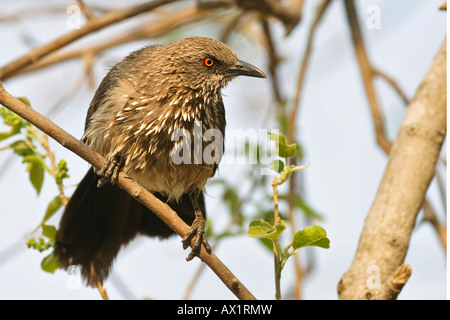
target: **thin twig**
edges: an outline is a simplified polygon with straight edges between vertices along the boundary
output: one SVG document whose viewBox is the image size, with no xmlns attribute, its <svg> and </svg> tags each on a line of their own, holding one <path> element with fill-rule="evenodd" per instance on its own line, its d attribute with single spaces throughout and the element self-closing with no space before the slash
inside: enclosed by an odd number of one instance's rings
<svg viewBox="0 0 450 320">
<path fill-rule="evenodd" d="M 94 19 L 95 17 L 94 13 L 93 12 L 90 7 L 85 4 L 83 0 L 77 0 L 78 5 L 79 5 L 81 10 L 84 14 L 88 20 Z"/>
<path fill-rule="evenodd" d="M 278 77 L 277 74 L 277 68 L 281 60 L 277 52 L 273 37 L 271 33 L 270 26 L 267 17 L 262 15 L 261 18 L 262 29 L 264 34 L 267 45 L 267 52 L 268 54 L 270 78 L 272 83 L 272 89 L 276 100 L 279 106 L 282 102 L 282 101 Z"/>
<path fill-rule="evenodd" d="M 43 141 L 42 145 L 45 150 L 50 161 L 50 166 L 54 176 L 55 176 L 58 171 L 57 167 L 54 153 L 50 148 L 48 139 L 48 135 L 44 133 L 43 136 Z M 58 188 L 59 194 L 62 204 L 66 207 L 68 203 L 68 200 L 64 192 L 64 187 L 61 183 L 57 182 L 56 183 Z"/>
<path fill-rule="evenodd" d="M 88 85 L 91 90 L 95 89 L 95 79 L 94 75 L 93 66 L 95 60 L 97 56 L 97 54 L 93 53 L 87 53 L 81 57 L 84 63 L 84 72 L 88 80 Z"/>
<path fill-rule="evenodd" d="M 392 143 L 387 137 L 385 132 L 383 119 L 373 83 L 373 79 L 374 69 L 370 63 L 365 48 L 353 0 L 345 0 L 345 5 L 347 16 L 347 18 L 350 28 L 356 56 L 359 64 L 364 86 L 372 115 L 372 118 L 375 130 L 376 140 L 379 146 L 388 154 L 390 153 Z"/>
<path fill-rule="evenodd" d="M 95 264 L 91 263 L 90 268 L 91 277 L 95 279 L 96 279 L 97 288 L 103 300 L 109 300 L 109 298 L 105 289 L 102 284 L 102 283 L 98 278 L 97 273 L 95 270 L 94 265 Z"/>
<path fill-rule="evenodd" d="M 109 300 L 109 298 L 107 294 L 106 290 L 103 286 L 101 282 L 101 281 L 98 280 L 97 283 L 97 288 L 99 292 L 103 299 L 104 300 Z"/>
<path fill-rule="evenodd" d="M 373 76 L 377 76 L 381 78 L 387 82 L 397 93 L 406 105 L 410 104 L 409 103 L 409 100 L 407 96 L 394 79 L 378 69 L 372 68 Z"/>
<path fill-rule="evenodd" d="M 278 191 L 277 187 L 280 182 L 280 179 L 276 177 L 275 176 L 272 183 L 273 193 L 274 211 L 274 225 L 276 225 L 280 222 L 280 218 L 278 208 Z"/>
<path fill-rule="evenodd" d="M 275 297 L 277 300 L 281 300 L 281 270 L 282 268 L 280 264 L 280 254 L 277 240 L 273 241 L 274 262 L 275 282 Z"/>
<path fill-rule="evenodd" d="M 235 17 L 234 16 L 230 22 L 226 23 L 225 27 L 222 31 L 220 38 L 221 41 L 226 43 L 231 35 L 233 31 L 239 29 L 243 19 L 248 16 L 247 12 L 245 11 L 241 11 L 243 12 L 239 12 Z"/>
<path fill-rule="evenodd" d="M 307 69 L 312 50 L 313 42 L 316 30 L 328 6 L 331 2 L 331 0 L 323 0 L 318 6 L 316 10 L 316 14 L 313 22 L 310 28 L 306 47 L 300 67 L 298 77 L 297 84 L 293 106 L 292 112 L 291 112 L 288 125 L 287 139 L 289 143 L 293 143 L 295 139 L 295 135 L 296 123 L 299 111 L 300 99 L 303 87 Z"/>
<path fill-rule="evenodd" d="M 278 242 L 276 239 L 273 243 L 274 261 L 275 283 L 275 296 L 277 300 L 281 300 L 281 290 L 280 286 L 281 276 L 280 255 Z M 277 187 L 280 183 L 280 179 L 278 177 L 274 177 L 272 184 L 273 191 L 274 213 L 274 226 L 278 225 L 280 222 L 280 218 L 278 208 L 278 191 Z"/>
<path fill-rule="evenodd" d="M 201 275 L 205 269 L 205 264 L 201 264 L 195 273 L 187 287 L 184 295 L 183 300 L 189 300 L 193 290 L 195 286 L 198 282 L 200 278 Z"/>
</svg>

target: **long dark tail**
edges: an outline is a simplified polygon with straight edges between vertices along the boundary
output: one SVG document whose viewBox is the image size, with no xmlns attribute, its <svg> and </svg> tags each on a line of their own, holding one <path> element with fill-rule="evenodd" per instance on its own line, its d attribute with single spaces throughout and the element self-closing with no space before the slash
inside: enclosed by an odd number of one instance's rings
<svg viewBox="0 0 450 320">
<path fill-rule="evenodd" d="M 56 240 L 54 253 L 60 261 L 62 267 L 66 268 L 72 265 L 81 265 L 81 273 L 88 285 L 95 287 L 97 280 L 103 281 L 108 276 L 114 259 L 122 246 L 130 242 L 136 235 L 141 234 L 166 238 L 175 233 L 151 211 L 134 199 L 126 192 L 120 188 L 109 183 L 100 188 L 97 188 L 98 177 L 91 168 L 81 182 L 71 198 L 62 216 Z M 177 202 L 167 202 L 189 226 L 194 219 L 194 210 L 188 195 L 187 193 Z M 204 197 L 202 193 L 199 198 L 199 204 L 204 215 L 205 213 Z M 165 203 L 168 199 L 160 194 L 154 194 Z"/>
</svg>

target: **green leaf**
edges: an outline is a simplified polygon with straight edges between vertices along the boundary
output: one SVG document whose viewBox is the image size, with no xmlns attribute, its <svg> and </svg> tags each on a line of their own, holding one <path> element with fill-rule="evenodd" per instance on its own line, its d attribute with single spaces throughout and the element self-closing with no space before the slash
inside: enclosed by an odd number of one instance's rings
<svg viewBox="0 0 450 320">
<path fill-rule="evenodd" d="M 69 169 L 68 169 L 66 161 L 62 159 L 63 160 L 60 160 L 57 166 L 57 172 L 55 178 L 57 184 L 62 184 L 63 179 L 67 178 L 69 177 L 68 173 Z"/>
<path fill-rule="evenodd" d="M 292 173 L 292 167 L 287 165 L 281 173 L 279 178 L 279 182 L 278 184 L 280 185 L 289 179 Z"/>
<path fill-rule="evenodd" d="M 55 197 L 48 203 L 47 209 L 43 219 L 41 223 L 43 224 L 49 220 L 59 209 L 62 205 L 62 201 L 60 196 L 59 195 Z"/>
<path fill-rule="evenodd" d="M 29 172 L 30 172 L 29 177 L 31 182 L 33 186 L 36 190 L 39 195 L 41 188 L 43 184 L 44 176 L 44 169 L 42 165 L 38 165 L 34 163 L 31 163 L 31 166 Z"/>
<path fill-rule="evenodd" d="M 41 263 L 41 268 L 45 271 L 50 273 L 54 273 L 60 266 L 59 260 L 57 258 L 53 253 L 51 253 L 44 258 Z"/>
<path fill-rule="evenodd" d="M 286 181 L 291 177 L 292 173 L 292 172 L 296 171 L 301 170 L 309 166 L 309 165 L 300 166 L 296 166 L 288 165 L 289 166 L 285 166 L 281 173 L 280 171 L 280 176 L 278 180 L 277 184 L 280 185 Z"/>
<path fill-rule="evenodd" d="M 26 243 L 28 248 L 32 248 L 41 252 L 45 251 L 46 250 L 52 246 L 53 245 L 49 242 L 47 242 L 41 237 L 37 239 L 33 238 L 28 239 Z"/>
<path fill-rule="evenodd" d="M 31 106 L 31 104 L 28 98 L 26 97 L 16 97 L 16 98 L 28 106 Z"/>
<path fill-rule="evenodd" d="M 20 156 L 25 156 L 35 154 L 34 147 L 29 141 L 23 140 L 18 140 L 11 144 L 9 147 L 13 149 L 16 154 Z"/>
<path fill-rule="evenodd" d="M 296 151 L 296 144 L 287 144 L 285 136 L 269 132 L 268 134 L 270 135 L 270 139 L 275 142 L 275 151 L 280 157 L 287 158 L 292 157 L 295 155 Z"/>
<path fill-rule="evenodd" d="M 255 238 L 262 238 L 269 239 L 275 241 L 284 230 L 286 228 L 285 225 L 286 224 L 284 220 L 280 220 L 280 222 L 275 226 L 271 224 L 264 220 L 260 219 L 261 220 L 255 220 L 250 223 L 249 228 L 247 232 L 248 236 Z"/>
<path fill-rule="evenodd" d="M 296 158 L 301 161 L 302 161 L 304 157 L 304 153 L 302 147 L 298 144 L 296 148 Z"/>
<path fill-rule="evenodd" d="M 2 132 L 0 134 L 0 141 L 4 140 L 18 133 L 18 132 L 12 129 L 10 131 Z M 1 150 L 6 148 L 4 148 L 0 149 Z"/>
<path fill-rule="evenodd" d="M 294 250 L 298 250 L 300 248 L 308 246 L 316 246 L 328 249 L 330 246 L 330 241 L 327 237 L 326 231 L 320 226 L 314 225 L 315 226 L 310 226 L 304 229 L 299 231 L 294 235 L 293 246 Z"/>
<path fill-rule="evenodd" d="M 284 169 L 284 165 L 283 161 L 279 160 L 272 160 L 271 163 L 271 169 L 275 170 L 276 172 L 281 173 Z"/>
<path fill-rule="evenodd" d="M 22 163 L 31 163 L 36 165 L 45 166 L 45 164 L 44 160 L 42 156 L 38 154 L 30 154 L 23 157 Z"/>
<path fill-rule="evenodd" d="M 4 124 L 10 126 L 11 126 L 14 131 L 19 132 L 26 122 L 20 117 L 16 114 L 11 111 L 4 108 L 0 108 L 0 115 L 3 119 Z"/>
<path fill-rule="evenodd" d="M 42 227 L 42 234 L 49 239 L 51 245 L 53 245 L 55 243 L 56 233 L 57 235 L 57 230 L 55 226 L 42 224 L 41 229 Z"/>
</svg>

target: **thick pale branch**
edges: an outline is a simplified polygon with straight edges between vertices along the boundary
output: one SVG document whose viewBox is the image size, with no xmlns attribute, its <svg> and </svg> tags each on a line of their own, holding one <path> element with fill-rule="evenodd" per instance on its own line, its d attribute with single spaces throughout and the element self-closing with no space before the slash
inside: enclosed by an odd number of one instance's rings
<svg viewBox="0 0 450 320">
<path fill-rule="evenodd" d="M 377 76 L 381 78 L 385 81 L 396 91 L 400 98 L 404 101 L 405 105 L 409 105 L 409 100 L 406 95 L 394 79 L 389 76 L 385 73 L 377 69 L 370 63 L 364 44 L 353 0 L 345 0 L 346 9 L 356 54 L 358 60 L 363 81 L 372 115 L 377 143 L 387 155 L 390 152 L 392 145 L 391 141 L 387 138 L 384 127 L 384 123 L 374 87 L 373 78 Z M 436 229 L 441 239 L 442 239 L 442 230 L 444 229 L 435 217 L 433 225 Z M 428 216 L 435 215 L 431 207 L 427 207 Z"/>
<path fill-rule="evenodd" d="M 0 103 L 23 118 L 54 139 L 63 146 L 76 154 L 97 168 L 101 168 L 105 161 L 103 157 L 69 134 L 52 122 L 8 93 L 0 82 Z M 156 197 L 125 174 L 121 172 L 118 178 L 118 185 L 125 190 L 131 195 L 150 209 L 181 237 L 185 236 L 189 230 L 189 226 L 166 204 L 157 199 Z M 223 282 L 239 299 L 251 300 L 256 299 L 246 288 L 217 257 L 214 253 L 208 254 L 204 248 L 202 248 L 199 256 L 201 260 L 207 264 Z"/>
<path fill-rule="evenodd" d="M 417 215 L 422 207 L 429 184 L 435 173 L 435 168 L 446 133 L 446 42 L 445 39 L 409 105 L 395 141 L 392 147 L 388 164 L 371 208 L 366 218 L 364 226 L 353 262 L 349 269 L 343 276 L 338 286 L 339 299 L 393 299 L 391 280 L 398 269 L 403 263 L 409 245 L 410 237 L 416 221 Z M 379 278 L 375 286 L 368 285 L 368 277 L 372 276 L 369 271 L 374 267 L 379 268 Z"/>
</svg>

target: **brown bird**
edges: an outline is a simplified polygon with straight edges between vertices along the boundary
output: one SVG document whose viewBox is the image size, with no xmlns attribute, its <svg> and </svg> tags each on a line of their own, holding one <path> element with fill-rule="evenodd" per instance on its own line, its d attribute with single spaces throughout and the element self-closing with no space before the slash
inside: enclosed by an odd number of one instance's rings
<svg viewBox="0 0 450 320">
<path fill-rule="evenodd" d="M 203 191 L 207 180 L 214 175 L 223 152 L 223 143 L 226 122 L 221 90 L 230 80 L 240 75 L 264 78 L 264 73 L 254 66 L 239 60 L 234 52 L 224 43 L 207 38 L 191 37 L 162 46 L 148 46 L 133 52 L 111 69 L 98 88 L 88 110 L 83 141 L 106 158 L 106 165 L 100 170 L 90 169 L 78 186 L 63 213 L 58 231 L 54 252 L 63 268 L 73 265 L 81 265 L 81 272 L 88 285 L 95 287 L 108 276 L 114 259 L 120 249 L 139 234 L 166 238 L 175 233 L 152 212 L 114 184 L 120 169 L 170 206 L 192 228 L 182 242 L 185 250 L 195 236 L 195 245 L 186 260 L 190 260 L 199 253 L 202 244 L 209 253 L 211 249 L 204 236 L 205 226 L 205 207 Z M 215 149 L 206 157 L 202 154 L 208 146 L 203 135 L 209 129 L 223 136 L 214 135 Z"/>
</svg>

